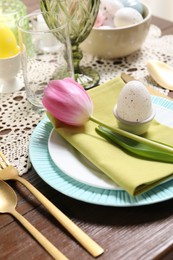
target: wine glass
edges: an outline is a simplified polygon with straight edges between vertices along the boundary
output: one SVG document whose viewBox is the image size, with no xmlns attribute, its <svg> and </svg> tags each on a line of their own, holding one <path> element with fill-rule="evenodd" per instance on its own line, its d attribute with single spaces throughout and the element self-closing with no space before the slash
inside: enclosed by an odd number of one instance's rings
<svg viewBox="0 0 173 260">
<path fill-rule="evenodd" d="M 54 28 L 59 23 L 58 25 L 62 24 L 66 20 L 69 25 L 69 33 L 71 42 L 72 52 L 72 56 L 74 68 L 74 76 L 76 81 L 82 85 L 86 89 L 93 87 L 98 83 L 100 78 L 98 72 L 93 69 L 94 68 L 88 67 L 80 66 L 80 62 L 83 56 L 83 54 L 79 47 L 80 43 L 84 41 L 89 34 L 93 26 L 97 16 L 99 10 L 100 0 L 40 0 L 40 7 L 42 11 L 54 12 L 58 13 L 59 17 L 58 19 L 54 19 L 53 15 L 44 17 L 45 20 L 49 28 Z M 58 37 L 62 36 L 55 36 Z"/>
</svg>

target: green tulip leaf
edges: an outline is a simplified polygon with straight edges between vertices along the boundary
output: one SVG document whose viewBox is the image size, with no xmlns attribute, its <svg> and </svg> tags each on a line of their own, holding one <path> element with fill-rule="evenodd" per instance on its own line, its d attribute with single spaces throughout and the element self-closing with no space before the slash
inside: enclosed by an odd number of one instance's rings
<svg viewBox="0 0 173 260">
<path fill-rule="evenodd" d="M 136 156 L 152 160 L 166 162 L 173 163 L 173 153 L 168 151 L 163 151 L 162 149 L 156 148 L 151 145 L 142 143 L 139 142 L 123 136 L 112 131 L 105 127 L 100 126 L 96 128 L 96 132 L 101 136 L 110 141 L 111 141 L 116 144 L 120 147 L 129 152 L 133 155 L 138 155 Z"/>
</svg>

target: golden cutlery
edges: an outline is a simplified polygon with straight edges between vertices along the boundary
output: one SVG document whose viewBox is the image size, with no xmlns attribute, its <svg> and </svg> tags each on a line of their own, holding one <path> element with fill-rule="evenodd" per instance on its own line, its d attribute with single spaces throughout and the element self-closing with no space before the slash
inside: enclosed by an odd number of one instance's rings
<svg viewBox="0 0 173 260">
<path fill-rule="evenodd" d="M 17 199 L 16 193 L 14 191 L 8 184 L 1 180 L 0 183 L 0 213 L 8 213 L 14 216 L 32 235 L 48 252 L 54 259 L 61 260 L 67 260 L 68 258 L 64 255 L 52 244 L 32 225 L 19 213 L 16 211 Z"/>
<path fill-rule="evenodd" d="M 15 167 L 10 164 L 2 152 L 0 150 L 0 179 L 3 180 L 16 180 L 20 182 L 28 188 L 28 189 L 48 210 L 62 225 L 67 230 L 92 256 L 96 257 L 100 255 L 104 252 L 104 249 L 100 246 L 83 231 L 73 222 L 61 211 L 52 203 L 41 193 L 31 184 L 26 180 L 18 175 L 18 171 Z"/>
<path fill-rule="evenodd" d="M 147 66 L 148 72 L 149 72 L 151 76 L 158 85 L 165 89 L 172 90 L 173 90 L 173 67 L 172 67 L 165 63 L 161 61 L 155 60 L 150 60 L 149 62 L 148 60 Z"/>
<path fill-rule="evenodd" d="M 145 85 L 150 94 L 157 96 L 158 96 L 172 100 L 170 97 L 164 94 L 159 91 L 152 88 L 151 86 Z M 135 80 L 135 78 L 130 75 L 129 75 L 125 73 L 121 73 L 121 77 L 125 83 L 126 83 L 132 80 Z"/>
</svg>

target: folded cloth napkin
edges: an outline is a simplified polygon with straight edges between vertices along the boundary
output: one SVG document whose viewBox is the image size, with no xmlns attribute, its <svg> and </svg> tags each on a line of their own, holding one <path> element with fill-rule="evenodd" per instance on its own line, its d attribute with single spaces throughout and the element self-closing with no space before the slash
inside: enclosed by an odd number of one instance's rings
<svg viewBox="0 0 173 260">
<path fill-rule="evenodd" d="M 98 127 L 96 123 L 89 121 L 82 127 L 74 127 L 63 124 L 59 124 L 54 118 L 50 117 L 50 118 L 58 133 L 62 136 L 73 146 L 89 160 L 108 176 L 117 184 L 120 186 L 130 194 L 135 195 L 142 193 L 154 187 L 164 180 L 171 176 L 173 173 L 173 164 L 149 160 L 133 156 L 106 140 L 96 133 L 95 128 Z M 120 77 L 118 77 L 88 91 L 89 94 L 94 104 L 94 117 L 104 122 L 113 127 L 117 126 L 115 118 L 113 114 L 113 108 L 116 103 L 119 93 L 124 84 Z M 150 139 L 155 140 L 173 147 L 173 129 L 163 125 L 155 121 L 153 121 L 148 131 L 144 137 Z"/>
</svg>

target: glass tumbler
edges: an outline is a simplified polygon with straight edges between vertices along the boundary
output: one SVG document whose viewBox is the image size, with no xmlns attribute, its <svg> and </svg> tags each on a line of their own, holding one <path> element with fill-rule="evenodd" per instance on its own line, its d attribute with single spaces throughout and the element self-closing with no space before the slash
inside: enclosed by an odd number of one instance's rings
<svg viewBox="0 0 173 260">
<path fill-rule="evenodd" d="M 5 24 L 11 29 L 15 36 L 18 41 L 18 34 L 17 23 L 19 19 L 27 14 L 27 9 L 25 5 L 22 1 L 18 0 L 0 0 L 0 24 L 4 23 Z"/>
<path fill-rule="evenodd" d="M 21 51 L 21 60 L 24 79 L 27 99 L 34 107 L 39 109 L 43 109 L 42 100 L 44 89 L 46 87 L 50 80 L 62 79 L 68 77 L 73 78 L 73 68 L 71 51 L 71 47 L 68 30 L 68 25 L 64 20 L 59 26 L 55 26 L 53 29 L 49 29 L 44 19 L 45 14 L 37 10 L 37 11 L 25 16 L 20 19 L 18 23 L 19 39 L 19 43 Z M 25 29 L 28 22 L 30 23 L 28 29 Z M 54 14 L 55 20 L 57 14 Z"/>
</svg>

